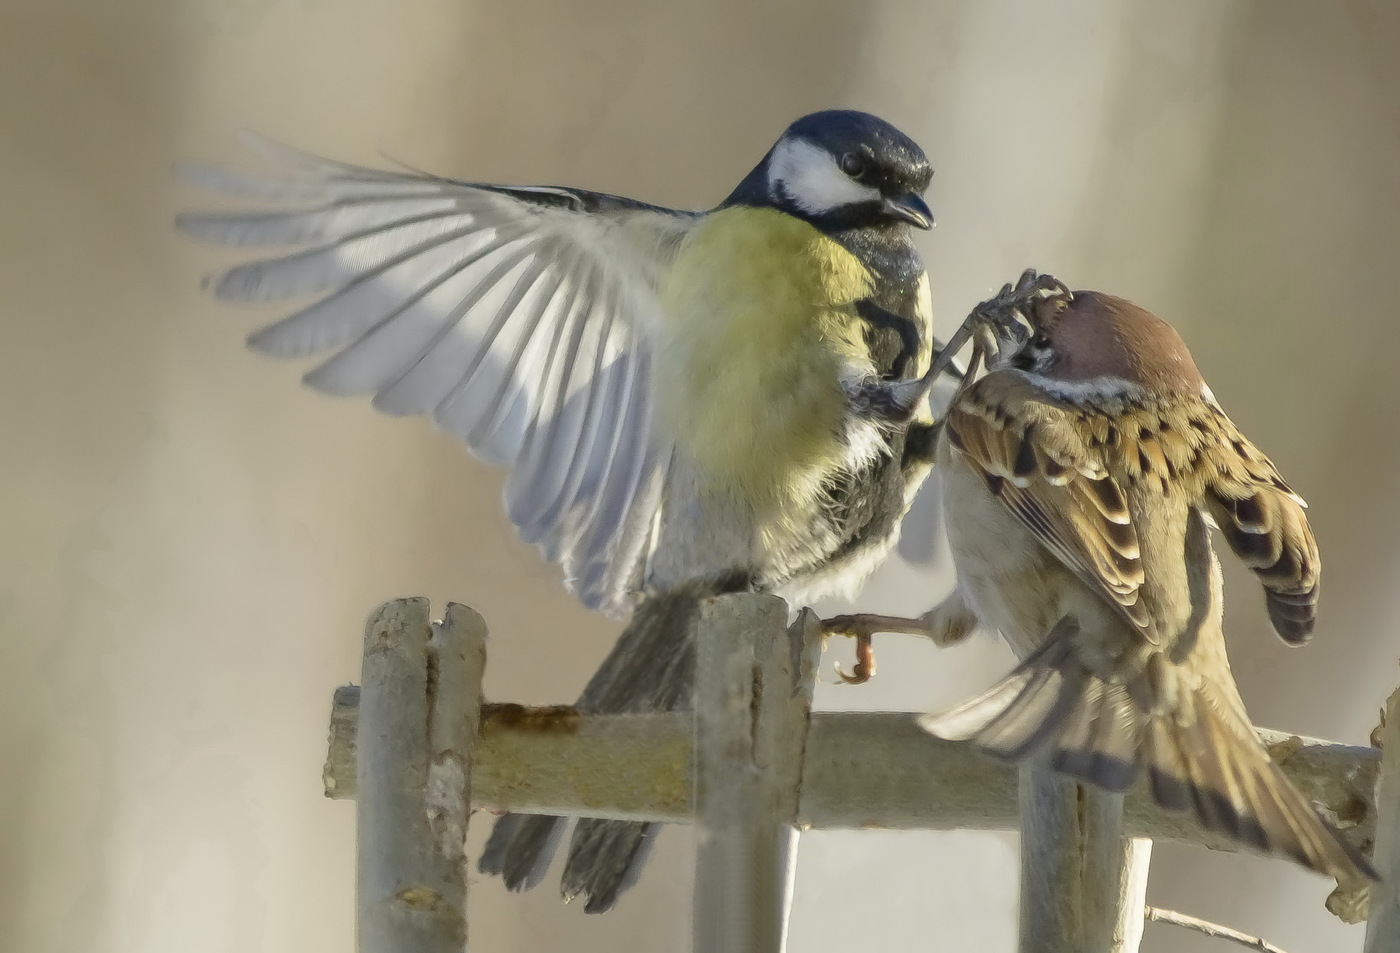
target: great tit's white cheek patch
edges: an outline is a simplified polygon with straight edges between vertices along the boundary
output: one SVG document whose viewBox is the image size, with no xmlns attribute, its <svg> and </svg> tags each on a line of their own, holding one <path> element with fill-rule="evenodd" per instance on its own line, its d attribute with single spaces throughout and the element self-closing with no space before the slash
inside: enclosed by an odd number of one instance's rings
<svg viewBox="0 0 1400 953">
<path fill-rule="evenodd" d="M 855 181 L 838 167 L 836 158 L 820 147 L 799 139 L 784 139 L 775 146 L 768 168 L 769 193 L 777 200 L 785 197 L 805 213 L 816 215 L 854 204 L 881 201 L 881 194 L 877 188 Z"/>
</svg>

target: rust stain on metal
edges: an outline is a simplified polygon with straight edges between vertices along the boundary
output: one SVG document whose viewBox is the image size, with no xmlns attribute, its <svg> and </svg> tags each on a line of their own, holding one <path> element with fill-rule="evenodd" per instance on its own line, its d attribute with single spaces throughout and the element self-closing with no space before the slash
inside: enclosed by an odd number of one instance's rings
<svg viewBox="0 0 1400 953">
<path fill-rule="evenodd" d="M 482 707 L 482 725 L 533 732 L 571 734 L 578 731 L 583 714 L 576 707 L 565 705 L 543 706 L 534 707 L 510 703 L 488 703 Z"/>
</svg>

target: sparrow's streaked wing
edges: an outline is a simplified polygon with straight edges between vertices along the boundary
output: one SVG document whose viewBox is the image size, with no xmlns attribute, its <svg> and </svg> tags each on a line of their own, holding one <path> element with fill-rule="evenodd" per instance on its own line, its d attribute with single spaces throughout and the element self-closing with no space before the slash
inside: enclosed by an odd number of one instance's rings
<svg viewBox="0 0 1400 953">
<path fill-rule="evenodd" d="M 1104 466 L 1103 456 L 1088 445 L 1068 423 L 1067 412 L 1044 402 L 1042 393 L 1015 372 L 990 373 L 967 389 L 950 411 L 945 424 L 951 445 L 980 472 L 990 491 L 1006 505 L 1042 544 L 1088 585 L 1119 610 L 1133 628 L 1155 643 L 1158 637 L 1139 593 L 1145 581 L 1138 539 L 1123 491 Z"/>
<path fill-rule="evenodd" d="M 1213 400 L 1183 400 L 1136 410 L 1128 408 L 1114 419 L 1062 409 L 1018 373 L 992 373 L 970 388 L 948 417 L 950 440 L 983 471 L 992 489 L 1044 545 L 1079 576 L 1118 605 L 1152 642 L 1160 640 L 1139 598 L 1144 575 L 1125 493 L 1136 485 L 1167 492 L 1170 487 L 1205 506 L 1231 548 L 1263 583 L 1270 619 L 1281 638 L 1295 645 L 1306 641 L 1314 628 L 1321 561 L 1302 498 L 1287 485 L 1271 462 L 1240 431 Z"/>
<path fill-rule="evenodd" d="M 1210 514 L 1233 552 L 1257 576 L 1265 591 L 1266 608 L 1276 632 L 1286 643 L 1300 645 L 1309 640 L 1315 626 L 1320 578 L 1320 553 L 1306 514 L 1307 504 L 1284 480 L 1272 462 L 1245 437 L 1212 398 L 1207 400 L 1197 422 L 1189 425 L 1210 446 L 1205 501 Z"/>
<path fill-rule="evenodd" d="M 315 301 L 250 337 L 250 347 L 279 358 L 330 354 L 303 379 L 316 390 L 337 395 L 374 395 L 374 407 L 389 414 L 426 414 L 483 459 L 512 468 L 506 491 L 507 512 L 523 537 L 563 567 L 568 585 L 588 607 L 616 613 L 629 607 L 656 520 L 669 450 L 652 436 L 654 338 L 659 321 L 658 280 L 698 216 L 597 193 L 556 187 L 514 188 L 464 183 L 414 173 L 378 171 L 323 159 L 247 135 L 243 143 L 275 165 L 273 173 L 252 174 L 205 166 L 187 167 L 184 178 L 201 187 L 275 207 L 185 214 L 178 219 L 182 230 L 206 240 L 242 247 L 285 246 L 275 256 L 234 267 L 213 281 L 213 293 L 223 300 L 262 303 L 315 295 Z"/>
</svg>

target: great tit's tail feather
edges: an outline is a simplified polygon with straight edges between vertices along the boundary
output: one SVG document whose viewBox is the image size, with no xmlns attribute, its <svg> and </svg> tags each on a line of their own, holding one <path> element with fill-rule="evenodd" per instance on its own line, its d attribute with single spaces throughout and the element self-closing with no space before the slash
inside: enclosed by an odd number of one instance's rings
<svg viewBox="0 0 1400 953">
<path fill-rule="evenodd" d="M 509 890 L 518 892 L 532 889 L 543 880 L 567 823 L 565 818 L 537 815 L 508 814 L 498 817 L 493 827 L 478 864 L 481 874 L 500 876 Z"/>
<path fill-rule="evenodd" d="M 619 896 L 635 884 L 651 851 L 660 828 L 660 824 L 612 820 L 583 819 L 576 827 L 571 841 L 566 865 L 561 882 L 561 893 L 567 902 L 583 896 L 585 913 L 602 913 L 612 908 Z"/>
<path fill-rule="evenodd" d="M 604 714 L 675 710 L 689 707 L 694 678 L 695 650 L 693 642 L 694 621 L 702 598 L 713 593 L 715 588 L 697 586 L 650 596 L 639 605 L 618 641 L 580 697 L 577 707 L 584 712 Z M 586 913 L 604 912 L 614 904 L 619 895 L 635 883 L 660 826 L 644 822 L 581 819 L 576 826 L 561 887 L 567 901 L 582 896 Z M 567 821 L 555 817 L 507 814 L 497 820 L 478 866 L 481 873 L 501 876 L 511 890 L 528 890 L 543 880 Z"/>
</svg>

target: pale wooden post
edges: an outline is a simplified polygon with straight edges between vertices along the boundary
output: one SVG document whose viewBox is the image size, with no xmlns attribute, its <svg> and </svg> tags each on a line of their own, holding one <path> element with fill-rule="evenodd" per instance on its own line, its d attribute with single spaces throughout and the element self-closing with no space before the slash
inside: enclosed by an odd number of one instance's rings
<svg viewBox="0 0 1400 953">
<path fill-rule="evenodd" d="M 758 713 L 755 742 L 756 762 L 762 774 L 761 791 L 768 817 L 762 833 L 769 841 L 771 870 L 760 868 L 756 875 L 770 877 L 773 889 L 779 893 L 775 910 L 781 930 L 774 951 L 785 951 L 798 856 L 799 829 L 795 826 L 811 716 L 811 708 L 823 647 L 820 619 L 811 609 L 803 609 L 790 627 L 759 645 Z"/>
<path fill-rule="evenodd" d="M 1007 829 L 1018 821 L 1016 774 L 960 744 L 939 741 L 918 728 L 913 713 L 810 713 L 810 701 L 820 646 L 819 622 L 806 610 L 791 629 L 783 625 L 787 605 L 772 596 L 739 595 L 710 601 L 700 615 L 697 712 L 590 717 L 568 707 L 535 709 L 481 703 L 486 631 L 477 614 L 452 604 L 442 625 L 431 626 L 423 599 L 398 600 L 379 608 L 366 629 L 362 689 L 336 690 L 324 780 L 327 797 L 359 800 L 359 947 L 362 953 L 445 953 L 466 948 L 466 872 L 462 851 L 470 808 L 698 824 L 699 841 L 695 901 L 695 949 L 700 953 L 783 950 L 798 828 Z M 1060 918 L 1039 937 L 1091 936 L 1089 943 L 1029 948 L 1134 953 L 1139 945 L 1152 838 L 1163 837 L 1231 851 L 1236 845 L 1182 815 L 1163 813 L 1139 792 L 1126 798 L 1126 818 L 1116 800 L 1033 822 L 1043 869 L 1066 863 L 1055 847 L 1089 834 L 1089 889 L 1058 896 L 1062 877 L 1048 872 L 1028 893 L 1046 920 Z M 1388 753 L 1259 731 L 1285 774 L 1357 836 L 1365 837 L 1382 806 L 1374 858 L 1389 884 L 1374 887 L 1366 953 L 1400 953 L 1400 756 L 1400 696 L 1395 694 L 1383 736 Z"/>
<path fill-rule="evenodd" d="M 1400 688 L 1390 696 L 1386 706 L 1383 726 L 1377 734 L 1382 753 L 1382 761 L 1376 796 L 1377 828 L 1373 862 L 1383 881 L 1370 887 L 1370 900 L 1364 953 L 1400 953 Z"/>
<path fill-rule="evenodd" d="M 1114 931 L 1119 923 L 1118 903 L 1125 878 L 1123 796 L 1080 785 L 1050 769 L 1047 756 L 1040 757 L 1020 770 L 1020 842 L 1019 953 L 1114 953 Z"/>
<path fill-rule="evenodd" d="M 385 603 L 369 620 L 365 635 L 356 748 L 358 950 L 362 953 L 460 953 L 466 949 L 466 869 L 463 844 L 470 807 L 470 775 L 479 717 L 486 631 L 480 617 L 465 607 L 450 605 L 444 622 L 435 628 L 428 620 L 428 600 L 416 598 Z"/>
<path fill-rule="evenodd" d="M 1146 924 L 1146 895 L 1149 878 L 1152 849 L 1152 839 L 1139 837 L 1125 839 L 1122 872 L 1117 899 L 1117 923 L 1114 929 L 1112 953 L 1138 953 Z"/>
<path fill-rule="evenodd" d="M 739 594 L 706 601 L 696 622 L 698 660 L 695 705 L 695 821 L 697 825 L 697 853 L 693 913 L 694 953 L 779 953 L 784 949 L 797 841 L 794 826 L 814 677 L 820 652 L 819 624 L 809 611 L 788 628 L 786 602 L 774 596 Z"/>
</svg>

